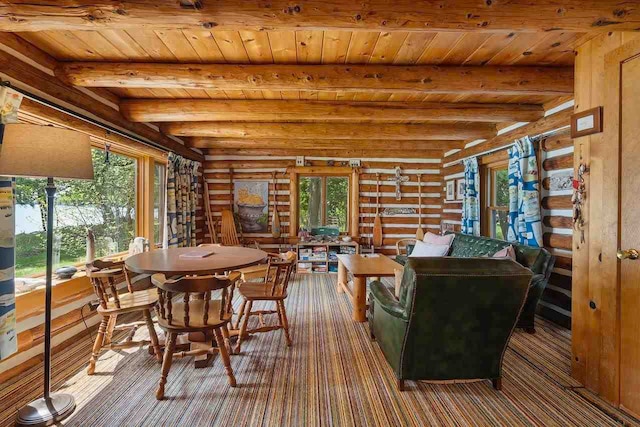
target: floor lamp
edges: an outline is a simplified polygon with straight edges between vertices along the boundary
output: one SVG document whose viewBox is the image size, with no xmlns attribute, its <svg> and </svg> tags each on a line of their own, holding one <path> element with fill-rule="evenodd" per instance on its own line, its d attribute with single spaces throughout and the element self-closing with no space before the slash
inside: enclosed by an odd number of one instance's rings
<svg viewBox="0 0 640 427">
<path fill-rule="evenodd" d="M 53 178 L 84 179 L 93 179 L 93 168 L 91 156 L 91 146 L 89 136 L 75 131 L 45 126 L 25 124 L 6 124 L 0 147 L 0 175 L 14 177 L 44 177 L 48 179 L 46 188 L 47 202 L 47 236 L 44 345 L 44 396 L 19 409 L 16 425 L 27 426 L 41 426 L 50 425 L 69 416 L 75 410 L 75 402 L 72 395 L 59 393 L 51 393 L 51 343 L 52 297 L 53 232 L 54 198 L 56 190 Z"/>
</svg>

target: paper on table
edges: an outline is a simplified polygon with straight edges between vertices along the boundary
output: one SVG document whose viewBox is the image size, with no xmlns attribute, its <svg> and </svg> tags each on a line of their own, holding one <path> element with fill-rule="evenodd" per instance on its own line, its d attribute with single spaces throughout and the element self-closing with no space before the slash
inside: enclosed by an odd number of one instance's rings
<svg viewBox="0 0 640 427">
<path fill-rule="evenodd" d="M 214 254 L 214 251 L 210 249 L 195 249 L 195 250 L 187 252 L 183 254 L 179 255 L 179 258 L 190 259 L 199 259 L 208 257 Z"/>
</svg>

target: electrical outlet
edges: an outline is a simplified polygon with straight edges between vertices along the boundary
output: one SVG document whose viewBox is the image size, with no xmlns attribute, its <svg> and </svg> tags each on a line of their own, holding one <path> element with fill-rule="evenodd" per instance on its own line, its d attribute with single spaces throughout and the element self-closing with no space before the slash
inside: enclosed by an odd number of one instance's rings
<svg viewBox="0 0 640 427">
<path fill-rule="evenodd" d="M 350 159 L 349 162 L 349 166 L 352 167 L 360 167 L 361 165 L 361 160 L 359 159 Z"/>
<path fill-rule="evenodd" d="M 296 159 L 296 166 L 301 167 L 305 166 L 305 160 L 304 156 L 297 156 Z"/>
</svg>

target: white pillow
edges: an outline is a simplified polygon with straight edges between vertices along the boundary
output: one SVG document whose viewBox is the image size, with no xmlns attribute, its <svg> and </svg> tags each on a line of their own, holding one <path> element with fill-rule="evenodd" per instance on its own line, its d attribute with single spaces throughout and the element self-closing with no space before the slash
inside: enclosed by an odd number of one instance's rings
<svg viewBox="0 0 640 427">
<path fill-rule="evenodd" d="M 427 244 L 421 241 L 416 241 L 415 246 L 409 257 L 439 257 L 446 256 L 449 250 L 450 245 L 443 245 Z"/>
<path fill-rule="evenodd" d="M 424 243 L 438 245 L 444 245 L 451 246 L 452 243 L 455 237 L 455 234 L 439 235 L 429 232 L 427 232 L 424 237 L 423 240 Z"/>
</svg>

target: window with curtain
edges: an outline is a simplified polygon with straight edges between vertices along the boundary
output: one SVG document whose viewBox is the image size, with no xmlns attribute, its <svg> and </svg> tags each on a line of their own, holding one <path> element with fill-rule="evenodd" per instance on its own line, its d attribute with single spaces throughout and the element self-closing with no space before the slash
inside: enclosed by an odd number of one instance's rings
<svg viewBox="0 0 640 427">
<path fill-rule="evenodd" d="M 508 166 L 507 162 L 500 162 L 483 166 L 481 177 L 485 191 L 483 197 L 484 212 L 483 229 L 482 234 L 489 237 L 502 240 L 507 240 L 509 206 Z"/>
<path fill-rule="evenodd" d="M 74 265 L 84 261 L 86 254 L 86 243 L 87 229 L 91 229 L 94 233 L 96 245 L 96 257 L 101 257 L 127 250 L 136 233 L 136 181 L 137 159 L 111 152 L 107 157 L 102 149 L 92 149 L 95 179 L 91 181 L 75 180 L 56 180 L 57 189 L 54 224 L 54 269 L 64 265 Z M 46 262 L 46 197 L 45 193 L 46 179 L 18 178 L 16 182 L 16 277 L 29 277 L 44 274 Z"/>
<path fill-rule="evenodd" d="M 309 176 L 311 177 L 300 177 L 299 182 L 299 217 L 300 227 L 310 230 L 313 228 L 326 225 L 338 227 L 341 233 L 347 233 L 348 229 L 349 183 L 349 177 Z"/>
<path fill-rule="evenodd" d="M 153 196 L 154 210 L 154 242 L 156 247 L 162 247 L 163 237 L 165 226 L 166 202 L 166 196 L 165 192 L 166 186 L 166 165 L 159 163 L 155 163 L 154 168 L 154 192 Z"/>
</svg>

